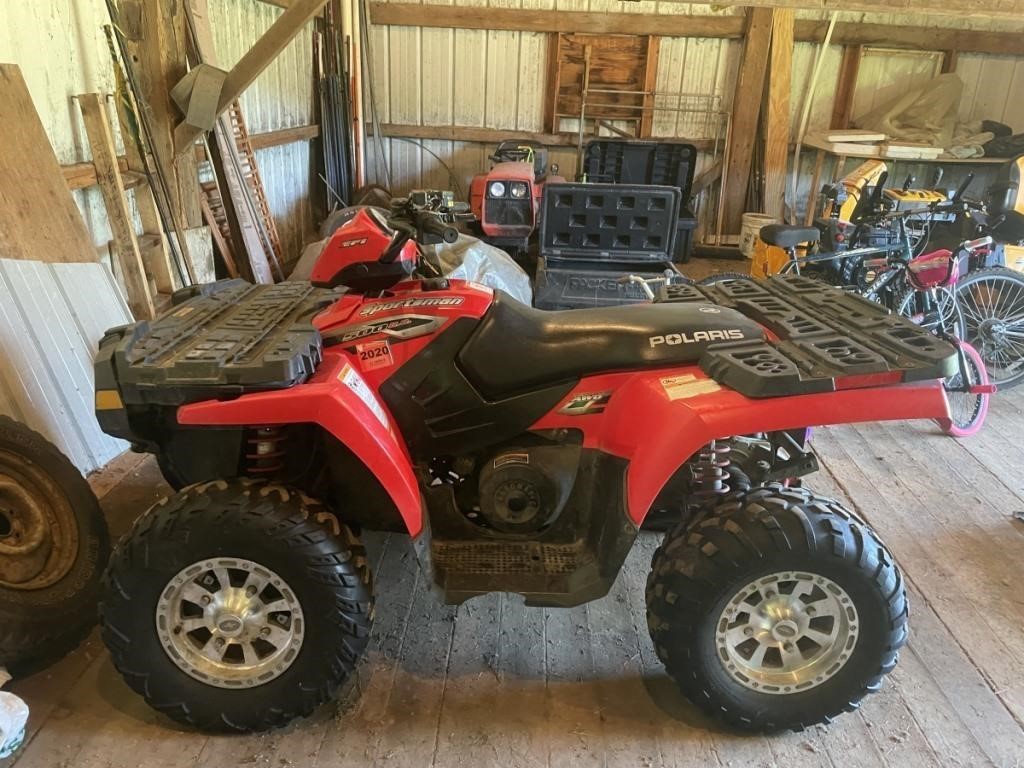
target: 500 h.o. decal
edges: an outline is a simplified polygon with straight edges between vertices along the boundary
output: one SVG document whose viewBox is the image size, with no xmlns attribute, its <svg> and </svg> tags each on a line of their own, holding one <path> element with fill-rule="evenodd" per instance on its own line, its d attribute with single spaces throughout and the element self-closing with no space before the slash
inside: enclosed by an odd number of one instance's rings
<svg viewBox="0 0 1024 768">
<path fill-rule="evenodd" d="M 651 348 L 655 348 L 661 345 L 667 345 L 672 346 L 682 344 L 688 344 L 713 341 L 744 340 L 745 336 L 741 329 L 725 329 L 721 330 L 695 331 L 690 334 L 682 332 L 651 336 L 649 342 Z"/>
<path fill-rule="evenodd" d="M 404 340 L 414 338 L 434 332 L 445 322 L 443 318 L 417 315 L 403 315 L 377 321 L 335 329 L 327 332 L 323 335 L 323 340 L 327 347 L 380 334 L 399 340 Z"/>
</svg>

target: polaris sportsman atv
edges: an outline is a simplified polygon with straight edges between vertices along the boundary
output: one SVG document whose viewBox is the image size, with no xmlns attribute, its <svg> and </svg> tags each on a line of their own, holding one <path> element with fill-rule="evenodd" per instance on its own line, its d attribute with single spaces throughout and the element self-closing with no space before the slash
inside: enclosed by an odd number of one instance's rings
<svg viewBox="0 0 1024 768">
<path fill-rule="evenodd" d="M 866 300 L 802 277 L 665 287 L 655 303 L 544 313 L 477 284 L 429 277 L 416 245 L 450 237 L 449 227 L 428 212 L 405 208 L 390 216 L 363 210 L 334 236 L 332 259 L 322 259 L 313 282 L 255 286 L 232 280 L 181 293 L 166 315 L 108 332 L 96 359 L 97 417 L 106 431 L 156 455 L 175 492 L 142 515 L 118 546 L 106 576 L 102 631 L 117 669 L 151 705 L 177 720 L 206 729 L 260 730 L 283 725 L 329 699 L 352 672 L 368 640 L 375 609 L 371 577 L 359 535 L 366 528 L 410 535 L 423 570 L 442 598 L 453 604 L 493 591 L 520 592 L 530 606 L 572 606 L 606 595 L 647 516 L 670 509 L 677 523 L 654 555 L 646 593 L 649 627 L 657 653 L 685 695 L 707 712 L 750 730 L 800 729 L 851 709 L 891 671 L 907 635 L 907 603 L 901 573 L 874 531 L 852 512 L 790 480 L 816 468 L 805 444 L 808 425 L 949 416 L 941 380 L 957 367 L 954 349 L 932 334 Z"/>
</svg>

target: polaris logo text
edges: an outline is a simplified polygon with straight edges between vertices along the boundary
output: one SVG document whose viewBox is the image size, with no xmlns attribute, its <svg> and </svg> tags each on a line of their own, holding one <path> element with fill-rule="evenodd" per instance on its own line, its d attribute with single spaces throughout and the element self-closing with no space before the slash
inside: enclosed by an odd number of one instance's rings
<svg viewBox="0 0 1024 768">
<path fill-rule="evenodd" d="M 649 337 L 650 348 L 655 348 L 661 345 L 667 345 L 671 346 L 685 344 L 717 341 L 740 340 L 745 338 L 743 331 L 739 329 L 728 329 L 724 330 L 694 331 L 692 335 L 685 333 L 674 333 Z"/>
<path fill-rule="evenodd" d="M 457 306 L 463 304 L 464 298 L 456 296 L 454 297 L 443 297 L 413 298 L 374 304 L 362 308 L 359 314 L 363 316 L 370 316 L 381 312 L 412 307 L 451 306 Z"/>
</svg>

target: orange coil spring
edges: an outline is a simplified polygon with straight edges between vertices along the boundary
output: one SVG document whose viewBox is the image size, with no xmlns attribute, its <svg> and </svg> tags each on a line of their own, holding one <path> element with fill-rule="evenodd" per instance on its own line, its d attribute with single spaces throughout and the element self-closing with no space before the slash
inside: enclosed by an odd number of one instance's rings
<svg viewBox="0 0 1024 768">
<path fill-rule="evenodd" d="M 704 499 L 728 493 L 731 489 L 727 481 L 732 476 L 728 469 L 731 464 L 730 456 L 731 447 L 727 445 L 721 445 L 712 440 L 700 453 L 693 467 L 693 475 L 694 487 L 691 495 L 697 499 Z"/>
<path fill-rule="evenodd" d="M 280 472 L 284 467 L 285 445 L 288 436 L 284 428 L 279 426 L 251 427 L 246 438 L 247 446 L 245 456 L 247 474 L 264 475 L 272 475 Z"/>
</svg>

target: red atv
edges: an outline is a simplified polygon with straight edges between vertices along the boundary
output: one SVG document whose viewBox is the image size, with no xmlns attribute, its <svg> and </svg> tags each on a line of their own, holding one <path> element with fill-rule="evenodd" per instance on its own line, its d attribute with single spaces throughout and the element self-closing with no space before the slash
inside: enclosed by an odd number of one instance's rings
<svg viewBox="0 0 1024 768">
<path fill-rule="evenodd" d="M 870 526 L 838 503 L 815 495 L 793 479 L 816 468 L 806 445 L 808 425 L 948 416 L 942 380 L 958 366 L 955 350 L 934 335 L 868 301 L 803 277 L 666 288 L 654 303 L 595 310 L 540 312 L 477 284 L 431 277 L 429 264 L 416 264 L 417 244 L 449 238 L 451 229 L 427 212 L 404 208 L 389 216 L 363 211 L 337 234 L 340 257 L 312 283 L 253 285 L 231 280 L 181 294 L 167 315 L 107 333 L 96 360 L 97 416 L 106 431 L 156 455 L 175 493 L 145 513 L 118 546 L 106 576 L 102 631 L 115 665 L 134 689 L 171 718 L 207 729 L 259 730 L 282 725 L 327 700 L 352 673 L 370 637 L 375 595 L 359 532 L 368 528 L 409 534 L 421 566 L 442 599 L 454 604 L 491 591 L 520 592 L 531 606 L 572 606 L 606 595 L 648 515 L 670 513 L 676 523 L 653 558 L 646 594 L 650 633 L 668 672 L 696 705 L 741 727 L 760 730 L 803 728 L 851 709 L 891 671 L 907 635 L 907 604 L 901 572 Z"/>
<path fill-rule="evenodd" d="M 478 223 L 479 233 L 486 241 L 506 250 L 515 258 L 521 257 L 527 249 L 529 238 L 538 226 L 538 214 L 545 184 L 565 182 L 564 178 L 557 175 L 558 165 L 548 166 L 547 148 L 534 142 L 507 141 L 500 143 L 491 159 L 495 163 L 489 172 L 473 177 L 470 189 L 470 207 Z"/>
</svg>

